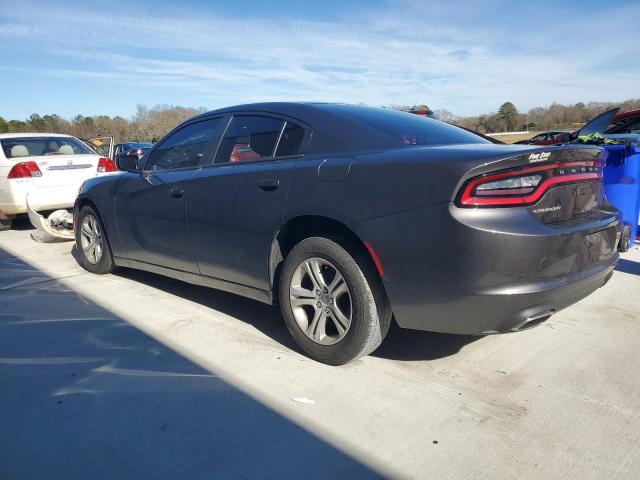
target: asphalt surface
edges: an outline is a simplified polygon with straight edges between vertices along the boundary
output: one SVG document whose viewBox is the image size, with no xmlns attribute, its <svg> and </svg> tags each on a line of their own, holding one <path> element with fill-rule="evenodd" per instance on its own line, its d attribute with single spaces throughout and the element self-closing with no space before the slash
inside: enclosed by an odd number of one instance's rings
<svg viewBox="0 0 640 480">
<path fill-rule="evenodd" d="M 31 229 L 19 225 L 19 229 L 0 233 L 0 479 L 89 478 L 471 478 L 640 478 L 640 249 L 625 254 L 610 284 L 535 329 L 515 334 L 475 338 L 392 329 L 383 346 L 372 355 L 342 367 L 328 367 L 307 359 L 296 350 L 276 310 L 253 301 L 142 272 L 123 270 L 104 276 L 90 275 L 77 265 L 71 243 L 43 244 L 30 240 Z"/>
</svg>

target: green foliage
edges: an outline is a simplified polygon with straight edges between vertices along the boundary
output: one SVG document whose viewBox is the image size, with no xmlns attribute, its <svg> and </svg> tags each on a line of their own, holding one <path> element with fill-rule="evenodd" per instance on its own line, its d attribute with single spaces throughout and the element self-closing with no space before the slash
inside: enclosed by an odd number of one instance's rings
<svg viewBox="0 0 640 480">
<path fill-rule="evenodd" d="M 33 129 L 37 132 L 46 132 L 46 124 L 43 118 L 39 115 L 35 113 L 30 116 L 29 121 Z"/>
<path fill-rule="evenodd" d="M 20 133 L 28 131 L 26 122 L 15 120 L 10 120 L 7 124 L 8 129 L 8 133 Z"/>
<path fill-rule="evenodd" d="M 578 142 L 580 143 L 594 145 L 612 145 L 625 144 L 625 139 L 615 139 L 607 138 L 603 137 L 600 133 L 595 133 L 588 135 L 582 135 L 578 137 Z"/>
<path fill-rule="evenodd" d="M 513 103 L 509 102 L 504 102 L 500 107 L 498 113 L 499 116 L 504 122 L 508 131 L 513 131 L 514 127 L 515 121 L 519 113 Z"/>
<path fill-rule="evenodd" d="M 8 127 L 7 123 L 4 118 L 0 117 L 0 133 L 7 133 L 8 131 Z"/>
</svg>

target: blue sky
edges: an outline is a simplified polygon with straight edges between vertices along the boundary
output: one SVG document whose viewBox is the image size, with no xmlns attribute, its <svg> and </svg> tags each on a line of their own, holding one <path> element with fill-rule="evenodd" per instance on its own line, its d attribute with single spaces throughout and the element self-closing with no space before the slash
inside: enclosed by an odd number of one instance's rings
<svg viewBox="0 0 640 480">
<path fill-rule="evenodd" d="M 32 113 L 57 113 L 65 116 L 101 114 L 131 116 L 137 104 L 171 104 L 212 109 L 233 104 L 275 100 L 328 101 L 381 105 L 425 103 L 434 109 L 445 108 L 460 116 L 496 111 L 502 102 L 510 100 L 522 111 L 552 102 L 617 101 L 640 96 L 640 1 L 630 1 L 455 1 L 441 2 L 403 0 L 373 1 L 305 1 L 261 2 L 256 0 L 163 2 L 113 1 L 44 2 L 0 0 L 0 117 L 25 118 Z"/>
</svg>

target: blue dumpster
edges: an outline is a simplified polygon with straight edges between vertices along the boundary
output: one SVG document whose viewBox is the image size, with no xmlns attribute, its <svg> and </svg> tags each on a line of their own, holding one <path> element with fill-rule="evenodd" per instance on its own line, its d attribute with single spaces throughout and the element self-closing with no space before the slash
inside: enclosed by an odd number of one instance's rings
<svg viewBox="0 0 640 480">
<path fill-rule="evenodd" d="M 638 231 L 638 225 L 640 213 L 640 145 L 608 145 L 604 147 L 608 153 L 604 174 L 605 193 L 609 201 L 622 212 L 623 221 L 628 231 L 622 234 L 630 235 L 629 240 L 630 247 L 636 242 Z"/>
</svg>

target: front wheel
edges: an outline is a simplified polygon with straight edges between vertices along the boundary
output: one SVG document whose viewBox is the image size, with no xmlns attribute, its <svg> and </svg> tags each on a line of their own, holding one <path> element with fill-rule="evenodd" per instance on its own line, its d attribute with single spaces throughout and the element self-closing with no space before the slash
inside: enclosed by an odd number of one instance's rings
<svg viewBox="0 0 640 480">
<path fill-rule="evenodd" d="M 87 205 L 81 208 L 78 214 L 77 223 L 75 227 L 76 246 L 79 253 L 81 265 L 87 270 L 93 273 L 100 274 L 110 273 L 114 268 L 112 256 L 105 232 L 99 216 L 97 212 L 91 207 Z"/>
<path fill-rule="evenodd" d="M 391 312 L 378 278 L 369 269 L 361 257 L 359 264 L 352 254 L 335 241 L 320 237 L 312 237 L 302 241 L 294 247 L 285 260 L 280 281 L 280 304 L 287 327 L 296 342 L 307 355 L 316 360 L 331 365 L 340 365 L 372 352 L 380 345 L 388 330 L 391 319 Z"/>
</svg>

